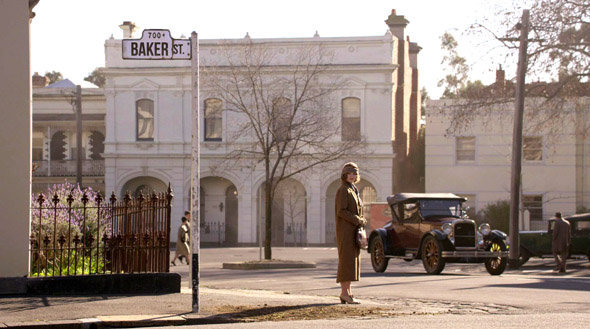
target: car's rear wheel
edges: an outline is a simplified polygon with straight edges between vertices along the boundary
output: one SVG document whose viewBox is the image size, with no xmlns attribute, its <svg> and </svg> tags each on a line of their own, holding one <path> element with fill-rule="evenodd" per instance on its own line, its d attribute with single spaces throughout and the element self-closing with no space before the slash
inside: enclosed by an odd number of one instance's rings
<svg viewBox="0 0 590 329">
<path fill-rule="evenodd" d="M 437 239 L 433 236 L 429 235 L 423 240 L 421 250 L 421 256 L 424 268 L 428 274 L 437 274 L 441 273 L 444 268 L 446 263 L 442 255 L 442 243 Z"/>
<path fill-rule="evenodd" d="M 499 275 L 503 273 L 506 267 L 507 263 L 507 257 L 499 256 L 498 257 L 488 258 L 485 261 L 485 266 L 487 271 L 492 275 Z M 500 240 L 497 240 L 492 242 L 489 248 L 489 251 L 496 252 L 501 252 L 506 251 L 506 246 L 504 242 Z"/>
<path fill-rule="evenodd" d="M 375 272 L 381 273 L 385 271 L 387 267 L 389 259 L 385 255 L 384 249 L 384 245 L 382 239 L 380 235 L 376 235 L 372 240 L 370 249 L 371 259 L 372 266 Z"/>
</svg>

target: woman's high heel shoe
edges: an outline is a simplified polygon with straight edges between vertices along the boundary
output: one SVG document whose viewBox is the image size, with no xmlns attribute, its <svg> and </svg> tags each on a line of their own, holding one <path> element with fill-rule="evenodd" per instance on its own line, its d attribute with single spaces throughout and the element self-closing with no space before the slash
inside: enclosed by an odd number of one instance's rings
<svg viewBox="0 0 590 329">
<path fill-rule="evenodd" d="M 360 304 L 360 302 L 352 297 L 353 296 L 340 296 L 341 305 L 342 304 Z"/>
</svg>

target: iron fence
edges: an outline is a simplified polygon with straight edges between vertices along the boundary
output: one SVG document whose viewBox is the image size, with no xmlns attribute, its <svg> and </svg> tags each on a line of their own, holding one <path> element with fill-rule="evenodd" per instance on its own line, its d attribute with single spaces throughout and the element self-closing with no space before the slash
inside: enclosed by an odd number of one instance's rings
<svg viewBox="0 0 590 329">
<path fill-rule="evenodd" d="M 57 191 L 49 200 L 41 193 L 35 198 L 31 214 L 30 259 L 29 276 L 61 276 L 149 272 L 169 272 L 170 214 L 173 195 L 170 185 L 166 192 L 145 196 L 141 193 L 133 199 L 128 192 L 120 201 L 113 193 L 108 201 L 99 194 L 92 191 L 85 191 L 76 199 L 73 193 L 58 195 Z"/>
<path fill-rule="evenodd" d="M 284 246 L 307 246 L 307 231 L 305 223 L 288 223 L 284 231 Z"/>
</svg>

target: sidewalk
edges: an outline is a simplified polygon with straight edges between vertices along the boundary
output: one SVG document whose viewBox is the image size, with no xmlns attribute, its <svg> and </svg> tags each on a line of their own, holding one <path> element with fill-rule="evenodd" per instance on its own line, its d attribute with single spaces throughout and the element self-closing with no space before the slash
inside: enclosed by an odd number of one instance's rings
<svg viewBox="0 0 590 329">
<path fill-rule="evenodd" d="M 0 298 L 0 328 L 8 327 L 17 328 L 85 328 L 134 327 L 211 324 L 245 322 L 297 320 L 309 320 L 357 318 L 369 319 L 409 315 L 472 314 L 502 314 L 518 312 L 518 309 L 506 306 L 465 303 L 452 303 L 399 298 L 394 300 L 361 300 L 362 305 L 341 305 L 337 296 L 324 296 L 296 295 L 288 293 L 260 290 L 212 289 L 203 287 L 200 291 L 200 311 L 197 315 L 191 312 L 191 290 L 186 288 L 179 294 L 139 296 L 41 297 L 10 297 Z"/>
<path fill-rule="evenodd" d="M 295 295 L 269 291 L 200 288 L 200 312 L 196 314 L 191 313 L 191 291 L 186 288 L 179 294 L 133 296 L 43 297 L 8 297 L 0 298 L 0 327 L 29 328 L 88 328 L 153 326 L 226 323 L 262 321 L 267 320 L 303 319 L 332 318 L 334 313 L 341 317 L 343 313 L 351 317 L 384 315 L 392 310 L 388 305 L 376 302 L 365 301 L 359 306 L 341 305 L 337 296 L 332 297 Z M 398 315 L 403 310 L 397 310 Z"/>
</svg>

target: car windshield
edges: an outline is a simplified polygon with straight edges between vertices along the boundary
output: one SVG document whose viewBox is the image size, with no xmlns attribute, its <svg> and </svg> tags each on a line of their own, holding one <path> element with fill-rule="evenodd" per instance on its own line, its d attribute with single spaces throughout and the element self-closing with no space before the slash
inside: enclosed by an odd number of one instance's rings
<svg viewBox="0 0 590 329">
<path fill-rule="evenodd" d="M 423 218 L 426 218 L 432 216 L 459 217 L 461 217 L 461 202 L 458 200 L 420 200 L 420 211 Z"/>
</svg>

